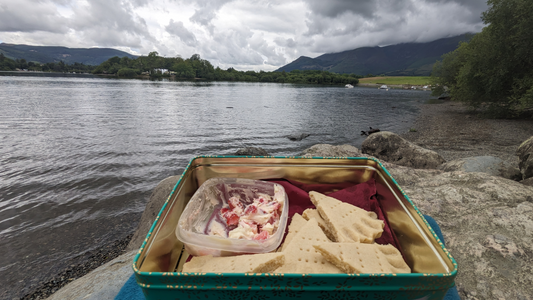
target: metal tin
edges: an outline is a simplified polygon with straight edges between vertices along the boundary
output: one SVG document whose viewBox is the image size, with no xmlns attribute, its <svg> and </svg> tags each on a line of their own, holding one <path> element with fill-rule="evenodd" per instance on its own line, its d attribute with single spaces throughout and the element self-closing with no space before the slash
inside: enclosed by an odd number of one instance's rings
<svg viewBox="0 0 533 300">
<path fill-rule="evenodd" d="M 365 298 L 372 299 L 442 299 L 449 288 L 453 286 L 457 270 L 457 264 L 416 207 L 378 160 L 368 158 L 280 157 L 198 156 L 192 159 L 162 208 L 133 262 L 133 267 L 137 282 L 148 300 L 161 299 L 262 299 L 276 298 L 343 299 Z M 185 206 L 198 187 L 208 179 L 214 177 L 231 177 L 255 179 L 284 178 L 301 182 L 318 184 L 347 182 L 360 183 L 373 178 L 380 184 L 386 187 L 384 198 L 380 203 L 400 243 L 405 258 L 413 273 L 407 274 L 251 274 L 229 273 L 180 273 L 188 254 L 174 233 L 179 218 Z"/>
</svg>

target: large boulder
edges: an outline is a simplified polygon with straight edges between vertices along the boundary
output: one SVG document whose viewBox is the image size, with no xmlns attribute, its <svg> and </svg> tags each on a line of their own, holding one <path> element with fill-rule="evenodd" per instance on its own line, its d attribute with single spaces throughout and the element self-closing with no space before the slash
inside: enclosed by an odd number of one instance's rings
<svg viewBox="0 0 533 300">
<path fill-rule="evenodd" d="M 309 148 L 304 150 L 300 155 L 306 157 L 361 157 L 362 155 L 361 151 L 357 148 L 353 146 L 345 144 L 345 145 L 316 144 Z"/>
<path fill-rule="evenodd" d="M 128 251 L 140 248 L 158 214 L 180 177 L 181 176 L 171 176 L 161 181 L 153 191 L 142 215 L 138 226 L 131 240 L 126 249 Z"/>
<path fill-rule="evenodd" d="M 402 138 L 398 135 L 394 133 L 386 131 L 382 131 L 369 135 L 362 144 L 362 152 L 366 154 L 374 156 L 381 160 L 400 165 L 420 169 L 434 169 L 445 162 L 445 160 L 442 156 L 435 152 L 418 146 Z"/>
<path fill-rule="evenodd" d="M 474 157 L 470 157 L 449 161 L 439 166 L 438 169 L 448 172 L 452 171 L 475 172 L 483 172 L 495 176 L 500 176 L 509 179 L 518 181 L 522 179 L 522 177 L 519 169 L 497 157 L 491 156 L 478 156 Z"/>
<path fill-rule="evenodd" d="M 522 174 L 522 178 L 525 179 L 533 177 L 533 136 L 527 140 L 520 145 L 516 152 L 519 158 L 519 167 Z"/>
<path fill-rule="evenodd" d="M 448 249 L 457 262 L 459 271 L 456 280 L 459 292 L 463 299 L 533 299 L 533 273 L 531 269 L 533 262 L 533 188 L 511 180 L 478 172 L 445 172 L 438 170 L 430 170 L 414 169 L 388 164 L 387 169 L 422 213 L 432 216 L 441 227 Z"/>
</svg>

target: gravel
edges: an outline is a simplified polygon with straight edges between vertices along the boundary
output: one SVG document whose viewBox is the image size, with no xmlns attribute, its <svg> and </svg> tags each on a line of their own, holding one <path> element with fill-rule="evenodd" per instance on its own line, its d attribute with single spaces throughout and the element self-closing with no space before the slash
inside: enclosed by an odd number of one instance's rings
<svg viewBox="0 0 533 300">
<path fill-rule="evenodd" d="M 29 293 L 20 298 L 24 300 L 45 299 L 67 284 L 76 279 L 82 277 L 91 271 L 121 255 L 125 253 L 125 249 L 134 234 L 131 234 L 124 238 L 113 242 L 97 250 L 89 251 L 84 254 L 72 259 L 72 262 L 69 267 L 61 271 L 56 275 L 48 279 L 41 282 Z"/>
</svg>

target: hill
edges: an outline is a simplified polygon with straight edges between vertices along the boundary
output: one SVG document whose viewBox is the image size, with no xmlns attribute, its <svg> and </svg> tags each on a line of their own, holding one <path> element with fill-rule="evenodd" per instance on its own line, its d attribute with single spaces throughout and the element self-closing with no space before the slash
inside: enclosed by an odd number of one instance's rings
<svg viewBox="0 0 533 300">
<path fill-rule="evenodd" d="M 36 46 L 0 43 L 0 53 L 3 53 L 7 57 L 14 60 L 19 59 L 24 59 L 29 62 L 49 63 L 62 61 L 67 64 L 82 63 L 86 65 L 98 65 L 112 57 L 117 56 L 122 57 L 126 56 L 130 58 L 135 58 L 137 57 L 126 52 L 109 48 L 72 48 L 57 46 Z"/>
<path fill-rule="evenodd" d="M 426 43 L 407 43 L 381 47 L 364 47 L 337 53 L 324 54 L 315 58 L 302 56 L 290 63 L 276 70 L 289 72 L 293 70 L 321 70 L 339 73 L 351 73 L 359 75 L 365 75 L 370 74 L 379 75 L 381 74 L 393 76 L 429 76 L 432 70 L 433 64 L 440 59 L 442 55 L 456 49 L 460 42 L 469 40 L 473 35 L 471 34 L 464 34 L 455 37 L 445 38 Z"/>
</svg>

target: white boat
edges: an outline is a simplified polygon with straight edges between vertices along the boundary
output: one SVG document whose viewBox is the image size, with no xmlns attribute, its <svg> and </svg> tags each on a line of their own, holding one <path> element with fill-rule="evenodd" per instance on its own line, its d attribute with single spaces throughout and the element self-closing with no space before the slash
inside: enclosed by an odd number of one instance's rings
<svg viewBox="0 0 533 300">
<path fill-rule="evenodd" d="M 348 88 L 354 88 L 354 86 L 350 84 L 346 84 L 345 87 Z"/>
<path fill-rule="evenodd" d="M 378 88 L 380 89 L 387 89 L 388 91 L 388 86 L 387 85 L 383 85 Z"/>
</svg>

